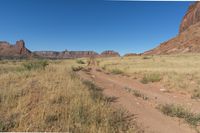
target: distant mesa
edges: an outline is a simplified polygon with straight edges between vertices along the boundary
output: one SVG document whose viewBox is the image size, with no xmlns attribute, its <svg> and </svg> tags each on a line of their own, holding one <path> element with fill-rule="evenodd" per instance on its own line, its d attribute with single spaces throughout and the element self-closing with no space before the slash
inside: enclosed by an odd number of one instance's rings
<svg viewBox="0 0 200 133">
<path fill-rule="evenodd" d="M 116 57 L 120 56 L 119 53 L 111 50 L 105 51 L 100 54 L 100 56 L 97 52 L 91 51 L 68 51 L 66 50 L 62 52 L 50 51 L 37 51 L 33 52 L 34 54 L 40 56 L 38 57 L 48 58 L 59 59 L 72 58 L 76 58 L 91 57 Z"/>
<path fill-rule="evenodd" d="M 98 53 L 97 53 L 93 51 L 64 51 L 60 52 L 54 51 L 36 51 L 32 53 L 34 53 L 34 54 L 39 56 L 40 57 L 46 58 L 59 59 L 75 58 L 89 57 L 94 56 L 98 56 Z"/>
<path fill-rule="evenodd" d="M 116 57 L 120 56 L 119 53 L 111 50 L 108 50 L 103 52 L 99 55 L 97 52 L 93 51 L 66 51 L 68 50 L 62 51 L 35 51 L 31 52 L 30 50 L 25 47 L 25 42 L 22 40 L 20 40 L 16 42 L 17 43 L 13 45 L 5 41 L 0 41 L 0 58 L 12 59 L 15 58 L 40 58 L 57 59 L 64 59 L 75 58 L 92 57 Z"/>
<path fill-rule="evenodd" d="M 128 53 L 123 56 L 126 57 L 137 56 L 141 54 L 132 53 Z"/>
<path fill-rule="evenodd" d="M 188 9 L 188 10 L 183 19 L 180 25 L 179 34 L 175 37 L 167 41 L 162 43 L 157 47 L 151 50 L 145 52 L 142 54 L 166 54 L 185 53 L 199 53 L 200 51 L 200 2 L 194 2 Z"/>
<path fill-rule="evenodd" d="M 117 52 L 112 50 L 108 50 L 103 52 L 99 55 L 102 57 L 119 57 L 121 55 Z"/>
</svg>

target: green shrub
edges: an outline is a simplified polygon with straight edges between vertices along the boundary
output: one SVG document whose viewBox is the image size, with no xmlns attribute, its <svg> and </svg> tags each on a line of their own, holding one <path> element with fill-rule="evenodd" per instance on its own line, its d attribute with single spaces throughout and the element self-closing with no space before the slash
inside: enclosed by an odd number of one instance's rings
<svg viewBox="0 0 200 133">
<path fill-rule="evenodd" d="M 82 60 L 76 60 L 76 63 L 80 64 L 84 64 L 86 63 Z"/>
<path fill-rule="evenodd" d="M 151 59 L 153 57 L 145 56 L 144 55 L 143 59 Z"/>
<path fill-rule="evenodd" d="M 5 131 L 4 128 L 5 128 L 2 122 L 0 122 L 0 132 L 4 132 Z"/>
<path fill-rule="evenodd" d="M 111 72 L 113 74 L 121 74 L 125 73 L 121 70 L 116 68 L 117 69 L 112 69 Z"/>
<path fill-rule="evenodd" d="M 188 110 L 179 105 L 170 104 L 166 104 L 164 105 L 160 105 L 157 107 L 163 114 L 173 117 L 183 118 L 185 121 L 191 125 L 196 126 L 200 124 L 200 114 L 196 114 L 192 113 Z"/>
<path fill-rule="evenodd" d="M 48 67 L 48 62 L 46 60 L 42 60 L 40 61 L 35 61 L 24 63 L 23 66 L 25 69 L 31 71 L 29 70 L 43 69 L 44 70 L 47 65 Z"/>
<path fill-rule="evenodd" d="M 45 121 L 45 123 L 50 124 L 56 121 L 58 121 L 58 119 L 59 119 L 57 115 L 47 115 Z"/>
<path fill-rule="evenodd" d="M 164 105 L 160 105 L 160 107 L 159 107 L 162 113 L 164 113 L 166 115 L 173 117 L 184 118 L 187 114 L 188 116 L 188 111 L 181 106 L 179 105 L 170 104 L 166 104 Z"/>
<path fill-rule="evenodd" d="M 141 81 L 143 84 L 146 84 L 150 82 L 159 82 L 161 79 L 160 74 L 148 74 L 144 76 Z"/>
<path fill-rule="evenodd" d="M 102 66 L 102 69 L 105 70 L 106 70 L 106 65 Z"/>
<path fill-rule="evenodd" d="M 82 82 L 84 83 L 83 84 L 87 86 L 89 90 L 91 98 L 95 101 L 100 100 L 106 100 L 106 98 L 103 94 L 102 92 L 102 88 L 99 87 L 92 83 L 91 81 L 86 80 Z"/>
<path fill-rule="evenodd" d="M 11 120 L 8 120 L 4 121 L 0 121 L 0 132 L 7 132 L 10 130 L 8 129 L 14 128 L 17 124 L 15 121 Z"/>
<path fill-rule="evenodd" d="M 150 99 L 138 90 L 132 89 L 127 87 L 123 88 L 128 92 L 133 94 L 133 95 L 137 97 L 141 97 L 143 100 L 146 100 Z"/>
</svg>

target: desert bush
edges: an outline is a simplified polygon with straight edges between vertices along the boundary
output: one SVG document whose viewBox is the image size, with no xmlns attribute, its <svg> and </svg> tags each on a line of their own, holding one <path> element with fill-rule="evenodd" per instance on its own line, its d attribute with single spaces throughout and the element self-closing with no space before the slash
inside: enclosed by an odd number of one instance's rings
<svg viewBox="0 0 200 133">
<path fill-rule="evenodd" d="M 106 65 L 102 66 L 102 69 L 105 70 L 106 70 Z"/>
<path fill-rule="evenodd" d="M 40 60 L 42 61 L 35 61 L 24 63 L 23 66 L 25 69 L 31 71 L 29 70 L 43 69 L 44 70 L 47 65 L 48 67 L 49 62 L 48 64 L 48 61 L 44 60 Z"/>
<path fill-rule="evenodd" d="M 0 132 L 5 132 L 5 128 L 3 124 L 4 123 L 0 121 Z"/>
<path fill-rule="evenodd" d="M 84 64 L 86 63 L 82 60 L 78 59 L 77 61 L 76 59 L 76 63 L 80 64 Z"/>
<path fill-rule="evenodd" d="M 58 121 L 58 116 L 56 115 L 47 115 L 45 119 L 45 123 L 47 124 L 51 124 L 56 121 Z"/>
<path fill-rule="evenodd" d="M 151 59 L 153 57 L 145 56 L 141 59 Z"/>
<path fill-rule="evenodd" d="M 161 79 L 160 74 L 154 74 L 156 73 L 152 74 L 147 74 L 142 78 L 141 82 L 144 84 L 146 84 L 150 82 L 159 82 Z"/>
<path fill-rule="evenodd" d="M 196 126 L 199 124 L 200 124 L 200 114 L 196 114 L 192 113 L 187 109 L 186 109 L 183 107 L 179 105 L 170 104 L 166 104 L 164 105 L 160 105 L 157 107 L 163 114 L 173 117 L 183 118 L 185 121 L 191 125 Z"/>
<path fill-rule="evenodd" d="M 8 132 L 10 128 L 13 128 L 17 125 L 15 121 L 11 120 L 6 120 L 4 121 L 0 121 L 0 132 Z"/>
<path fill-rule="evenodd" d="M 83 69 L 83 67 L 81 66 L 72 66 L 71 69 L 76 72 L 77 71 L 79 71 Z"/>
<path fill-rule="evenodd" d="M 101 100 L 105 100 L 106 99 L 104 95 L 102 93 L 102 88 L 99 87 L 92 83 L 91 81 L 86 80 L 82 82 L 84 83 L 83 84 L 87 86 L 91 96 L 94 101 Z"/>
<path fill-rule="evenodd" d="M 113 74 L 121 74 L 125 73 L 121 70 L 116 68 L 114 69 L 112 69 L 111 72 Z"/>
<path fill-rule="evenodd" d="M 97 65 L 98 67 L 101 61 L 99 60 L 95 61 L 97 62 Z"/>
<path fill-rule="evenodd" d="M 195 89 L 191 97 L 193 99 L 200 99 L 200 91 Z"/>
<path fill-rule="evenodd" d="M 138 90 L 132 89 L 128 87 L 123 88 L 128 92 L 133 94 L 134 96 L 139 97 L 140 97 L 144 100 L 146 100 L 150 99 Z"/>
</svg>

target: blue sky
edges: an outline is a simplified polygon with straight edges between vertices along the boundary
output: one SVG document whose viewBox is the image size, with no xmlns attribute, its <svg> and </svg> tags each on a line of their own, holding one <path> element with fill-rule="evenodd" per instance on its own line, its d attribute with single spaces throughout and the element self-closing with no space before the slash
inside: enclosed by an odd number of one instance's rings
<svg viewBox="0 0 200 133">
<path fill-rule="evenodd" d="M 33 51 L 38 50 L 51 50 L 62 51 L 66 49 L 71 50 L 93 50 L 99 52 L 112 49 L 117 51 L 121 54 L 130 53 L 130 52 L 139 53 L 148 50 L 177 35 L 180 23 L 187 9 L 191 2 L 160 2 L 118 1 L 84 0 L 0 0 L 1 7 L 0 10 L 0 40 L 15 43 L 15 41 L 21 39 L 25 40 L 27 48 Z"/>
</svg>

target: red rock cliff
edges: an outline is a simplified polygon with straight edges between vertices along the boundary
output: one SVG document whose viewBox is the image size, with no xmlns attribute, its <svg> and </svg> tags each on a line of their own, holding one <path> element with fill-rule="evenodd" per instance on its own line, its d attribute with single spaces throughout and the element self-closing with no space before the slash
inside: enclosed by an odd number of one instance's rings
<svg viewBox="0 0 200 133">
<path fill-rule="evenodd" d="M 142 54 L 167 54 L 186 53 L 200 53 L 200 2 L 195 2 L 189 7 L 187 12 L 183 18 L 183 19 L 180 26 L 179 33 L 177 36 L 167 41 L 162 43 L 157 47 L 151 50 L 145 52 Z"/>
<path fill-rule="evenodd" d="M 183 19 L 180 26 L 179 31 L 180 33 L 184 31 L 190 27 L 191 25 L 195 24 L 200 21 L 200 2 L 194 2 L 188 9 L 188 10 Z"/>
<path fill-rule="evenodd" d="M 26 48 L 25 45 L 24 41 L 22 40 L 18 41 L 17 41 L 15 45 L 11 45 L 10 43 L 3 41 L 0 42 L 0 56 L 3 57 L 18 57 L 22 56 L 26 57 L 24 56 L 29 56 L 31 55 L 31 51 Z"/>
</svg>

